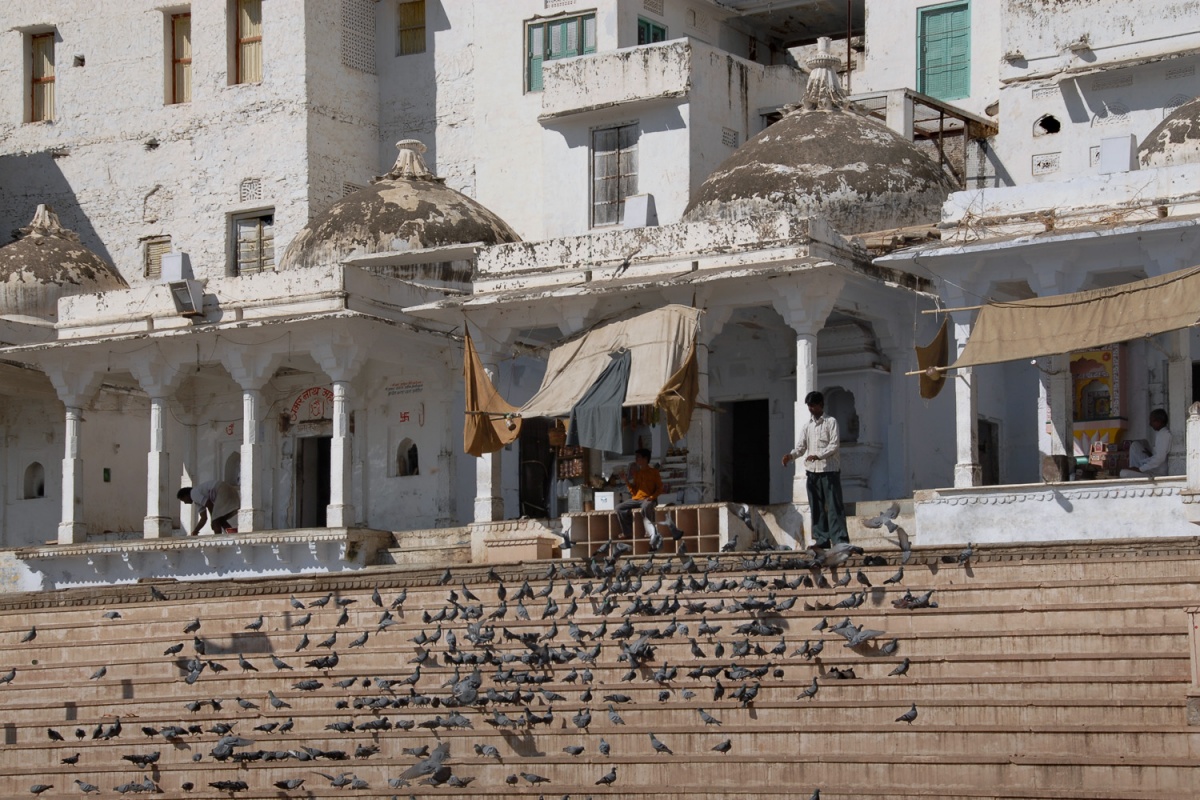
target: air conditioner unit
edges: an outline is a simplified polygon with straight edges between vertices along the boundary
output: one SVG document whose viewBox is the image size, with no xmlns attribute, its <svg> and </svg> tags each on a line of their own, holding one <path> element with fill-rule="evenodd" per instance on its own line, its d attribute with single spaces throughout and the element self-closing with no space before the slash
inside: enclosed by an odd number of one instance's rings
<svg viewBox="0 0 1200 800">
<path fill-rule="evenodd" d="M 168 282 L 168 286 L 177 311 L 183 316 L 188 317 L 203 316 L 203 288 L 199 281 L 188 279 Z"/>
<path fill-rule="evenodd" d="M 175 282 L 194 278 L 189 256 L 186 252 L 169 252 L 162 255 L 161 270 L 161 280 L 165 283 Z"/>
</svg>

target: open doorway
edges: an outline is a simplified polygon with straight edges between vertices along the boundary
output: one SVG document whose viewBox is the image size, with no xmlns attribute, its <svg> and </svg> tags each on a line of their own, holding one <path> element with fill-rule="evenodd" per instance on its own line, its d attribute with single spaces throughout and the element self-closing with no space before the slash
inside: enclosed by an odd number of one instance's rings
<svg viewBox="0 0 1200 800">
<path fill-rule="evenodd" d="M 999 423 L 981 417 L 978 421 L 978 457 L 981 469 L 981 486 L 1000 485 L 1000 456 L 999 452 L 1000 442 Z"/>
<path fill-rule="evenodd" d="M 718 500 L 756 505 L 769 504 L 770 471 L 769 400 L 761 399 L 721 403 L 720 408 L 724 413 L 718 414 Z"/>
<path fill-rule="evenodd" d="M 552 421 L 543 417 L 533 417 L 523 420 L 518 445 L 520 458 L 519 489 L 520 515 L 536 518 L 547 518 L 551 516 L 551 477 L 554 464 L 554 453 L 549 442 L 549 429 Z"/>
<path fill-rule="evenodd" d="M 327 508 L 330 502 L 331 490 L 330 478 L 332 436 L 311 436 L 296 439 L 296 497 L 295 519 L 297 528 L 325 527 L 327 523 Z"/>
</svg>

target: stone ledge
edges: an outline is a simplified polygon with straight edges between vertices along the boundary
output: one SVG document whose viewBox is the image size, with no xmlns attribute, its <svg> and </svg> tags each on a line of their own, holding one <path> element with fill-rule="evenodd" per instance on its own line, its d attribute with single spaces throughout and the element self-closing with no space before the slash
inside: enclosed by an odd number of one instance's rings
<svg viewBox="0 0 1200 800">
<path fill-rule="evenodd" d="M 21 590 L 33 591 L 134 583 L 145 579 L 208 580 L 329 573 L 357 570 L 378 562 L 379 553 L 394 542 L 392 532 L 355 528 L 328 529 L 322 528 L 254 533 L 44 546 L 16 550 L 13 557 L 28 571 L 22 580 Z"/>
</svg>

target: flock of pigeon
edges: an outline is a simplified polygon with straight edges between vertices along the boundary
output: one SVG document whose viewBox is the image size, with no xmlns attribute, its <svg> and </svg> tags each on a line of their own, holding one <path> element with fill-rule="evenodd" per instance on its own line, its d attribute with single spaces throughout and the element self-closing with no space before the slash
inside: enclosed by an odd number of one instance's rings
<svg viewBox="0 0 1200 800">
<path fill-rule="evenodd" d="M 72 775 L 90 767 L 113 771 L 113 765 L 88 765 L 91 754 L 112 753 L 107 747 L 71 753 L 70 739 L 129 740 L 137 735 L 117 719 L 71 730 L 46 729 L 61 758 L 61 771 L 28 788 L 36 796 L 72 784 L 83 794 L 183 792 L 234 795 L 276 791 L 283 796 L 308 792 L 314 782 L 341 790 L 409 794 L 427 787 L 468 788 L 481 763 L 504 764 L 509 755 L 494 745 L 476 743 L 466 752 L 450 753 L 466 736 L 441 734 L 486 725 L 524 765 L 542 755 L 533 744 L 538 731 L 574 731 L 579 741 L 561 749 L 572 758 L 596 766 L 595 787 L 620 785 L 619 767 L 604 763 L 613 749 L 603 734 L 625 724 L 621 708 L 639 696 L 695 706 L 697 729 L 719 731 L 723 722 L 713 711 L 752 708 L 763 684 L 795 665 L 814 672 L 798 699 L 816 697 L 824 682 L 857 678 L 853 669 L 821 666 L 821 651 L 841 638 L 843 648 L 867 657 L 894 657 L 899 639 L 845 617 L 883 587 L 874 587 L 862 567 L 889 563 L 849 544 L 800 552 L 759 548 L 736 556 L 710 556 L 705 564 L 679 546 L 675 554 L 633 558 L 627 542 L 606 542 L 590 558 L 548 564 L 534 588 L 527 579 L 516 587 L 493 569 L 472 586 L 446 569 L 435 585 L 446 592 L 441 606 L 422 591 L 425 606 L 406 608 L 407 587 L 388 601 L 376 589 L 357 607 L 354 597 L 290 598 L 290 609 L 257 615 L 242 627 L 255 634 L 276 630 L 269 641 L 274 653 L 234 653 L 204 637 L 205 622 L 197 617 L 181 630 L 186 639 L 162 651 L 179 667 L 179 680 L 204 695 L 201 687 L 222 685 L 218 673 L 271 675 L 281 680 L 264 697 L 194 698 L 181 711 L 209 715 L 207 728 L 181 715 L 181 722 L 142 729 L 136 745 L 120 757 L 139 771 L 135 778 L 104 788 Z M 800 589 L 835 590 L 855 583 L 838 602 L 816 602 L 819 591 L 803 594 L 805 611 L 826 613 L 807 638 L 785 636 L 784 616 L 801 598 Z M 412 652 L 390 675 L 378 675 L 379 654 L 354 668 L 369 641 L 413 631 L 422 620 L 416 636 L 386 647 L 393 652 Z M 182 773 L 214 777 L 205 784 L 163 787 L 163 752 L 194 763 Z M 567 783 L 578 792 L 578 771 L 569 780 L 554 776 L 554 760 L 546 770 L 514 769 L 503 780 L 510 786 Z M 690 670 L 659 658 L 658 649 L 667 642 L 686 644 L 697 665 Z M 321 698 L 338 718 L 316 730 L 326 717 L 295 711 L 289 700 Z M 891 602 L 898 609 L 936 608 L 931 593 L 906 592 Z M 351 769 L 380 754 L 394 766 L 392 775 Z M 674 755 L 667 737 L 648 731 L 647 753 Z M 714 737 L 711 750 L 719 756 L 737 748 L 736 736 Z M 273 762 L 270 776 L 291 775 L 252 786 L 254 776 L 263 773 L 249 765 Z M 911 552 L 904 540 L 900 569 L 883 583 L 900 584 Z M 0 676 L 8 691 L 19 691 L 18 669 Z M 913 724 L 919 711 L 914 703 L 895 722 Z M 904 675 L 911 665 L 907 657 L 888 674 Z M 37 628 L 23 634 L 20 646 L 36 641 Z M 110 673 L 101 665 L 90 677 L 100 682 Z M 151 586 L 155 601 L 170 598 Z M 957 558 L 969 562 L 970 546 Z"/>
</svg>

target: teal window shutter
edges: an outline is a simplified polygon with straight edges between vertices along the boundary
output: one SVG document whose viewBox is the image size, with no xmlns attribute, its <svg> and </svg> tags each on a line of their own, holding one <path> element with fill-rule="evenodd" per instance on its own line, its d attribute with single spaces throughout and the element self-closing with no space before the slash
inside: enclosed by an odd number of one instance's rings
<svg viewBox="0 0 1200 800">
<path fill-rule="evenodd" d="M 528 91 L 542 91 L 542 66 L 544 59 L 545 41 L 545 30 L 542 24 L 528 26 Z"/>
<path fill-rule="evenodd" d="M 918 10 L 918 91 L 939 99 L 949 100 L 967 97 L 970 93 L 970 23 L 969 2 L 955 2 Z"/>
</svg>

